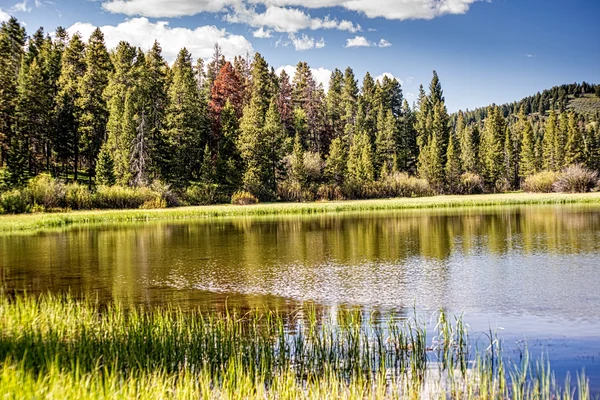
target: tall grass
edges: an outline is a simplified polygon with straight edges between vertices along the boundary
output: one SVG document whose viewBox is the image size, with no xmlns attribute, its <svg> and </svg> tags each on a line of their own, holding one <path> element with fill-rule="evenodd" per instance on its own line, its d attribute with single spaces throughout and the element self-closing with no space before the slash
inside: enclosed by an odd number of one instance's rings
<svg viewBox="0 0 600 400">
<path fill-rule="evenodd" d="M 600 193 L 578 194 L 539 194 L 511 193 L 507 194 L 460 196 L 442 196 L 407 199 L 393 199 L 305 203 L 276 203 L 242 206 L 228 205 L 189 207 L 161 209 L 115 210 L 101 210 L 58 213 L 42 213 L 26 215 L 10 215 L 0 216 L 0 232 L 12 232 L 62 227 L 82 224 L 103 223 L 113 223 L 158 220 L 176 220 L 198 218 L 210 218 L 248 216 L 265 216 L 315 214 L 345 212 L 428 209 L 529 205 L 590 204 L 600 204 Z"/>
<path fill-rule="evenodd" d="M 176 308 L 147 310 L 116 305 L 101 306 L 89 301 L 47 295 L 39 298 L 20 296 L 10 299 L 3 295 L 0 301 L 0 391 L 7 398 L 296 398 L 460 398 L 571 399 L 574 391 L 583 399 L 589 398 L 588 383 L 583 375 L 577 377 L 577 387 L 561 391 L 552 378 L 547 364 L 526 362 L 511 369 L 504 364 L 496 338 L 490 336 L 492 345 L 472 361 L 466 327 L 461 318 L 449 319 L 442 312 L 430 346 L 425 324 L 416 317 L 406 320 L 391 318 L 386 322 L 380 323 L 357 311 L 341 311 L 331 318 L 323 317 L 313 308 L 303 309 L 303 317 L 286 319 L 274 312 L 251 311 L 243 314 L 236 310 L 210 314 L 182 311 Z"/>
</svg>

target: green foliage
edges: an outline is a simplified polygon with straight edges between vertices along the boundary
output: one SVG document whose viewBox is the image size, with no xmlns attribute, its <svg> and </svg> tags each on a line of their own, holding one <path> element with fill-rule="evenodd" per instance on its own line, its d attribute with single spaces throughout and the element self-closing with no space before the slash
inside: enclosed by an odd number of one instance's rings
<svg viewBox="0 0 600 400">
<path fill-rule="evenodd" d="M 425 179 L 413 177 L 405 173 L 397 173 L 389 174 L 378 181 L 373 183 L 366 188 L 367 197 L 380 198 L 407 197 L 411 198 L 429 196 L 433 194 L 432 189 L 429 184 Z"/>
<path fill-rule="evenodd" d="M 484 192 L 484 182 L 481 176 L 478 175 L 471 172 L 465 172 L 460 176 L 460 180 L 459 193 L 468 195 L 475 194 L 480 194 Z"/>
<path fill-rule="evenodd" d="M 69 209 L 76 210 L 86 210 L 92 208 L 93 201 L 92 194 L 86 186 L 81 185 L 77 183 L 73 183 L 65 185 L 65 207 Z"/>
<path fill-rule="evenodd" d="M 480 157 L 482 165 L 482 176 L 487 187 L 495 190 L 497 182 L 499 182 L 505 172 L 504 146 L 506 131 L 505 121 L 500 110 L 497 106 L 492 108 L 488 113 L 488 117 L 485 122 L 484 130 L 482 135 L 480 149 Z"/>
<path fill-rule="evenodd" d="M 554 191 L 554 186 L 560 177 L 560 173 L 553 171 L 543 171 L 536 174 L 530 176 L 525 179 L 522 186 L 523 190 L 528 192 L 541 193 L 549 193 Z"/>
<path fill-rule="evenodd" d="M 0 194 L 0 210 L 2 213 L 13 214 L 17 214 L 29 212 L 31 209 L 32 205 L 29 197 L 25 191 L 14 189 Z"/>
<path fill-rule="evenodd" d="M 256 197 L 252 194 L 248 192 L 243 191 L 239 191 L 235 193 L 234 193 L 231 198 L 231 204 L 238 205 L 247 205 L 258 204 L 259 201 L 257 197 Z"/>
<path fill-rule="evenodd" d="M 196 183 L 187 188 L 185 195 L 185 200 L 187 204 L 192 205 L 208 205 L 217 203 L 222 202 L 222 197 L 220 193 L 219 187 L 217 184 L 205 183 Z"/>
<path fill-rule="evenodd" d="M 103 146 L 100 152 L 97 163 L 96 174 L 96 184 L 106 186 L 111 186 L 116 183 L 115 170 L 114 164 L 113 157 L 110 151 L 107 146 Z"/>
<path fill-rule="evenodd" d="M 353 142 L 349 150 L 347 165 L 347 177 L 350 184 L 359 186 L 373 181 L 375 177 L 375 173 L 373 163 L 373 152 L 371 143 L 367 134 L 362 132 L 355 135 Z"/>
<path fill-rule="evenodd" d="M 93 196 L 93 206 L 97 208 L 106 209 L 131 209 L 140 208 L 149 203 L 155 204 L 163 198 L 160 193 L 158 193 L 147 187 L 141 187 L 135 188 L 116 186 L 99 186 Z"/>
<path fill-rule="evenodd" d="M 54 179 L 49 174 L 41 174 L 31 179 L 24 190 L 26 194 L 30 197 L 30 202 L 34 205 L 42 206 L 43 208 L 48 210 L 58 208 L 64 206 L 66 193 L 64 184 Z"/>
</svg>

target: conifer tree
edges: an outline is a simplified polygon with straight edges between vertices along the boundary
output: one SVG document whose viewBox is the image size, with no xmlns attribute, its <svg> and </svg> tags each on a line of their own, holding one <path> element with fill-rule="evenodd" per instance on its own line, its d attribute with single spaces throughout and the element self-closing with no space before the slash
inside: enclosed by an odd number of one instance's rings
<svg viewBox="0 0 600 400">
<path fill-rule="evenodd" d="M 99 154 L 98 159 L 96 171 L 96 184 L 98 185 L 111 186 L 115 184 L 116 180 L 114 172 L 114 165 L 113 158 L 111 152 L 107 146 L 103 146 Z"/>
<path fill-rule="evenodd" d="M 291 160 L 291 179 L 302 187 L 304 187 L 306 180 L 306 171 L 304 167 L 304 149 L 302 145 L 301 138 L 298 132 L 295 137 Z"/>
<path fill-rule="evenodd" d="M 277 102 L 278 112 L 279 112 L 286 131 L 289 137 L 295 136 L 293 123 L 294 119 L 293 114 L 293 108 L 292 99 L 293 89 L 290 82 L 290 78 L 286 71 L 282 70 L 278 80 L 279 80 L 279 91 L 277 97 Z"/>
<path fill-rule="evenodd" d="M 519 173 L 521 178 L 525 178 L 538 172 L 535 151 L 535 141 L 533 129 L 522 108 L 521 110 L 517 124 L 517 129 L 522 132 L 521 135 L 521 154 L 519 166 Z"/>
<path fill-rule="evenodd" d="M 545 124 L 543 139 L 543 168 L 547 170 L 556 170 L 560 167 L 556 153 L 557 133 L 557 117 L 555 111 L 551 110 Z"/>
<path fill-rule="evenodd" d="M 399 148 L 398 167 L 404 171 L 412 173 L 416 173 L 416 165 L 419 153 L 419 148 L 417 144 L 417 133 L 415 129 L 415 115 L 411 109 L 407 100 L 404 100 L 402 110 L 402 115 L 399 122 L 400 128 L 398 132 L 398 142 Z"/>
<path fill-rule="evenodd" d="M 460 146 L 455 134 L 451 133 L 450 135 L 448 147 L 446 154 L 445 175 L 447 186 L 451 194 L 452 193 L 456 193 L 459 186 L 459 180 L 463 170 L 461 164 Z"/>
<path fill-rule="evenodd" d="M 263 139 L 265 154 L 265 167 L 264 165 L 265 177 L 264 181 L 271 194 L 273 198 L 277 192 L 278 177 L 283 166 L 282 161 L 285 154 L 285 147 L 284 145 L 287 135 L 277 108 L 276 100 L 271 101 L 271 102 L 265 118 L 265 122 L 263 130 L 264 139 Z"/>
<path fill-rule="evenodd" d="M 345 113 L 345 110 L 342 103 L 342 93 L 344 82 L 344 75 L 337 67 L 332 73 L 330 78 L 326 101 L 327 115 L 327 124 L 330 131 L 331 140 L 342 136 L 344 132 L 344 127 L 342 117 Z"/>
<path fill-rule="evenodd" d="M 235 110 L 232 104 L 228 100 L 221 112 L 221 135 L 219 139 L 219 143 L 216 167 L 216 173 L 219 184 L 223 186 L 228 194 L 232 194 L 241 184 L 242 162 L 236 143 L 238 139 L 239 129 L 239 125 Z"/>
<path fill-rule="evenodd" d="M 352 144 L 349 149 L 347 165 L 347 176 L 349 181 L 356 185 L 361 186 L 374 180 L 373 152 L 371 143 L 368 135 L 364 132 L 360 132 L 355 135 Z"/>
<path fill-rule="evenodd" d="M 396 142 L 396 121 L 391 109 L 388 109 L 385 118 L 381 114 L 383 114 L 383 107 L 380 107 L 380 113 L 379 119 L 383 121 L 377 135 L 375 143 L 376 153 L 375 169 L 382 178 L 387 174 L 397 171 L 398 167 L 397 162 L 397 152 L 398 146 Z"/>
<path fill-rule="evenodd" d="M 25 30 L 19 23 L 16 18 L 12 17 L 7 21 L 2 23 L 0 27 L 0 89 L 0 128 L 0 166 L 5 164 L 12 137 L 12 128 L 14 125 L 16 103 L 18 98 L 17 85 L 21 63 L 21 59 L 23 55 L 26 35 Z"/>
<path fill-rule="evenodd" d="M 503 175 L 505 171 L 504 156 L 504 140 L 506 132 L 505 121 L 498 106 L 488 108 L 488 117 L 486 118 L 481 140 L 480 153 L 482 172 L 485 184 L 491 189 L 495 191 L 495 186 L 498 181 Z"/>
<path fill-rule="evenodd" d="M 133 112 L 133 86 L 138 84 L 135 74 L 134 66 L 137 50 L 126 42 L 120 42 L 112 55 L 113 71 L 109 74 L 108 84 L 104 93 L 107 103 L 109 115 L 106 127 L 107 139 L 103 147 L 107 147 L 105 151 L 111 154 L 114 166 L 114 174 L 117 183 L 123 186 L 128 186 L 132 178 L 131 162 L 131 144 L 135 135 L 135 131 L 130 120 Z"/>
<path fill-rule="evenodd" d="M 347 148 L 342 137 L 336 137 L 331 143 L 329 154 L 326 160 L 325 172 L 331 183 L 338 185 L 342 185 L 345 180 L 347 165 Z"/>
<path fill-rule="evenodd" d="M 265 60 L 260 53 L 255 53 L 254 59 L 252 65 L 251 76 L 252 84 L 251 97 L 261 116 L 261 119 L 264 120 L 267 111 L 272 97 L 273 96 L 270 76 L 267 62 Z"/>
<path fill-rule="evenodd" d="M 345 70 L 344 77 L 344 82 L 342 87 L 341 102 L 343 113 L 341 121 L 344 126 L 344 138 L 349 144 L 354 133 L 354 127 L 356 115 L 358 108 L 358 88 L 354 73 L 352 69 L 349 67 Z"/>
<path fill-rule="evenodd" d="M 63 166 L 62 170 L 66 173 L 67 165 L 71 162 L 74 180 L 77 181 L 80 161 L 80 137 L 79 122 L 81 113 L 79 86 L 87 68 L 84 56 L 85 45 L 77 33 L 71 39 L 62 56 L 60 76 L 58 82 L 58 89 L 55 113 L 58 133 L 55 146 L 58 158 Z"/>
<path fill-rule="evenodd" d="M 575 114 L 572 110 L 568 115 L 568 131 L 565 155 L 565 164 L 567 166 L 583 162 L 583 147 L 584 139 Z"/>
<path fill-rule="evenodd" d="M 109 114 L 103 94 L 108 82 L 108 76 L 112 68 L 111 62 L 104 41 L 104 35 L 98 27 L 90 37 L 85 53 L 86 70 L 79 82 L 77 104 L 81 111 L 78 123 L 78 128 L 81 141 L 81 150 L 87 160 L 87 165 L 90 187 L 95 174 L 96 159 L 106 135 L 106 126 Z"/>
<path fill-rule="evenodd" d="M 185 48 L 180 51 L 172 69 L 172 81 L 168 92 L 169 102 L 166 115 L 165 134 L 168 140 L 170 148 L 170 172 L 169 181 L 179 187 L 185 187 L 192 180 L 197 179 L 202 158 L 203 150 L 207 142 L 208 134 L 206 102 L 197 88 L 190 53 Z"/>
</svg>

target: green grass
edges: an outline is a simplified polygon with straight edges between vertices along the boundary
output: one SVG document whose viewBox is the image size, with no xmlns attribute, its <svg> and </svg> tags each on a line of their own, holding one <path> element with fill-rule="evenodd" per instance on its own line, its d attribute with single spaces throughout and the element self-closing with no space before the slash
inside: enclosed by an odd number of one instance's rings
<svg viewBox="0 0 600 400">
<path fill-rule="evenodd" d="M 545 194 L 509 193 L 505 194 L 458 196 L 440 196 L 420 198 L 407 198 L 380 200 L 304 203 L 274 203 L 245 206 L 222 205 L 149 210 L 101 210 L 58 213 L 47 213 L 0 216 L 0 232 L 6 233 L 39 229 L 63 227 L 82 224 L 127 222 L 161 220 L 178 220 L 194 218 L 206 218 L 244 216 L 255 216 L 326 213 L 361 211 L 424 209 L 516 205 L 565 204 L 600 204 L 600 193 L 576 194 Z"/>
<path fill-rule="evenodd" d="M 466 324 L 459 318 L 449 318 L 440 312 L 438 325 L 428 337 L 425 324 L 416 317 L 405 320 L 394 318 L 382 323 L 373 320 L 359 311 L 346 310 L 329 317 L 321 315 L 312 307 L 298 310 L 298 317 L 285 318 L 275 312 L 254 310 L 243 314 L 234 310 L 210 314 L 182 311 L 176 308 L 143 309 L 127 308 L 113 304 L 101 306 L 92 302 L 48 295 L 40 297 L 22 296 L 10 299 L 4 293 L 0 301 L 0 389 L 4 398 L 109 399 L 202 398 L 277 399 L 316 398 L 381 398 L 550 399 L 570 399 L 575 392 L 582 400 L 589 399 L 588 381 L 579 374 L 575 385 L 563 391 L 556 385 L 547 362 L 529 362 L 527 354 L 519 366 L 504 363 L 498 340 L 491 333 L 489 347 L 470 361 L 469 354 L 473 355 Z"/>
</svg>

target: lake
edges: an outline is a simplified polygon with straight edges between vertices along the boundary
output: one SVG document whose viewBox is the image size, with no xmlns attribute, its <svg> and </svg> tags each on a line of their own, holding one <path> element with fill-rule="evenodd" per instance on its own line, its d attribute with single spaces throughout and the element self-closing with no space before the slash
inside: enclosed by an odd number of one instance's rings
<svg viewBox="0 0 600 400">
<path fill-rule="evenodd" d="M 558 377 L 585 368 L 594 392 L 600 392 L 600 205 L 563 206 L 470 207 L 466 209 L 365 212 L 303 216 L 219 218 L 181 221 L 97 225 L 0 236 L 0 279 L 5 291 L 34 293 L 68 291 L 105 301 L 116 300 L 131 304 L 157 305 L 174 304 L 185 308 L 220 309 L 229 306 L 269 308 L 291 313 L 309 301 L 329 313 L 342 307 L 359 308 L 383 318 L 392 313 L 405 316 L 416 312 L 424 318 L 441 309 L 457 314 L 463 313 L 474 338 L 492 329 L 504 340 L 509 356 L 526 347 L 534 354 L 548 354 Z"/>
</svg>

